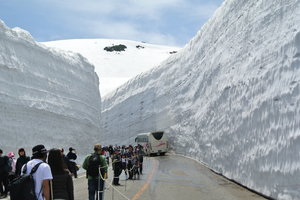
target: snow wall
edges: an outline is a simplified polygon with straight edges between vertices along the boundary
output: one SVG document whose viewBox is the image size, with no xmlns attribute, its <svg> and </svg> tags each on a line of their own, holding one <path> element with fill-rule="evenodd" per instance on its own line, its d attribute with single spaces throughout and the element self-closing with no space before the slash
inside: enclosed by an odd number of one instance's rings
<svg viewBox="0 0 300 200">
<path fill-rule="evenodd" d="M 101 101 L 99 91 L 99 82 L 98 77 L 94 71 L 94 67 L 84 58 L 78 54 L 50 49 L 45 46 L 34 41 L 29 33 L 18 28 L 10 29 L 0 19 L 0 139 L 0 148 L 6 152 L 11 151 L 17 153 L 17 149 L 24 146 L 28 151 L 27 155 L 31 155 L 31 148 L 37 144 L 44 144 L 46 148 L 57 147 L 56 148 L 73 146 L 80 152 L 84 154 L 93 150 L 93 145 L 97 137 L 100 133 L 100 127 Z"/>
<path fill-rule="evenodd" d="M 300 0 L 226 0 L 222 5 L 185 48 L 162 63 L 159 67 L 138 76 L 124 85 L 108 96 L 104 97 L 102 115 L 104 137 L 107 142 L 123 144 L 140 132 L 164 130 L 169 134 L 170 142 L 175 152 L 195 158 L 214 170 L 254 190 L 277 199 L 300 199 L 299 181 L 300 175 Z"/>
</svg>

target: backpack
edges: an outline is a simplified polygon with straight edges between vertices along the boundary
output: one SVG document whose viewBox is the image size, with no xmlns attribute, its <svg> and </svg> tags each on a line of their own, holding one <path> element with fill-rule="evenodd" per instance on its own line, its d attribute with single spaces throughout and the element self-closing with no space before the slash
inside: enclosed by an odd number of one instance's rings
<svg viewBox="0 0 300 200">
<path fill-rule="evenodd" d="M 95 153 L 91 154 L 91 155 L 89 159 L 87 173 L 88 175 L 94 177 L 98 177 L 99 175 L 99 168 L 101 163 L 100 160 L 100 155 L 99 155 Z"/>
<path fill-rule="evenodd" d="M 29 174 L 26 174 L 27 168 L 27 167 L 26 163 L 23 169 L 23 174 L 20 176 L 12 180 L 10 184 L 9 183 L 10 193 L 10 199 L 13 200 L 37 200 L 37 198 L 35 192 L 35 186 L 34 182 L 33 175 L 37 170 L 40 164 L 44 163 L 42 161 L 34 166 Z"/>
</svg>

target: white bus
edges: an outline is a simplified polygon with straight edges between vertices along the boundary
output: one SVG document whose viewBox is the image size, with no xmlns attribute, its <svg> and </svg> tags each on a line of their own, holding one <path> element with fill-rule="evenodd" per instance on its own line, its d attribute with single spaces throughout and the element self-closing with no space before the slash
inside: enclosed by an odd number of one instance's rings
<svg viewBox="0 0 300 200">
<path fill-rule="evenodd" d="M 138 134 L 136 138 L 135 137 L 135 142 L 140 145 L 143 146 L 145 154 L 148 155 L 156 154 L 163 155 L 168 151 L 168 140 L 166 134 L 162 131 L 157 131 L 159 132 L 154 132 L 142 133 Z"/>
</svg>

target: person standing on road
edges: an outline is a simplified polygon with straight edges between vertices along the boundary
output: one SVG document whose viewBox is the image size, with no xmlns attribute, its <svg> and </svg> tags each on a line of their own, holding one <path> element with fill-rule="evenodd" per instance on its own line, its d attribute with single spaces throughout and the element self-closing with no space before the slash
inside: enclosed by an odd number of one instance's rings
<svg viewBox="0 0 300 200">
<path fill-rule="evenodd" d="M 15 156 L 13 152 L 10 152 L 7 154 L 9 167 L 8 170 L 9 168 L 8 174 L 9 172 L 8 176 L 8 180 L 9 184 L 16 176 L 15 174 L 16 170 L 16 161 Z"/>
<path fill-rule="evenodd" d="M 104 179 L 107 179 L 107 165 L 105 157 L 101 154 L 102 150 L 101 145 L 97 144 L 95 145 L 94 146 L 94 153 L 87 155 L 84 161 L 82 166 L 86 171 L 86 176 L 88 180 L 88 182 L 89 200 L 99 200 L 103 200 L 104 188 Z M 98 198 L 99 195 L 99 199 Z"/>
<path fill-rule="evenodd" d="M 143 150 L 143 146 L 139 145 L 138 148 L 137 152 L 139 164 L 139 173 L 142 174 L 143 168 L 143 158 L 145 154 Z"/>
<path fill-rule="evenodd" d="M 26 153 L 24 148 L 20 148 L 18 151 L 19 157 L 17 160 L 16 165 L 16 176 L 20 176 L 21 173 L 21 169 L 23 165 L 30 161 L 30 157 L 26 156 Z"/>
<path fill-rule="evenodd" d="M 122 162 L 120 154 L 120 150 L 116 148 L 115 153 L 112 160 L 112 164 L 114 172 L 114 174 L 113 185 L 120 186 L 119 179 L 120 174 L 121 176 L 122 170 Z"/>
<path fill-rule="evenodd" d="M 0 198 L 5 198 L 7 196 L 8 192 L 8 183 L 9 165 L 9 161 L 7 156 L 3 156 L 3 152 L 0 148 L 0 192 L 1 194 Z"/>
<path fill-rule="evenodd" d="M 26 165 L 26 174 L 29 174 L 34 166 L 39 165 L 36 172 L 33 174 L 33 178 L 35 183 L 35 192 L 37 199 L 38 200 L 50 200 L 50 180 L 52 180 L 52 175 L 50 167 L 45 161 L 46 161 L 48 151 L 46 149 L 44 145 L 37 145 L 32 148 L 32 160 L 22 167 L 21 172 L 21 176 L 23 173 L 24 168 Z"/>
<path fill-rule="evenodd" d="M 55 199 L 74 200 L 74 193 L 73 182 L 72 178 L 67 169 L 65 169 L 64 164 L 63 158 L 61 154 L 61 150 L 59 149 L 52 149 L 49 151 L 48 162 L 49 166 L 50 166 L 53 177 L 52 183 L 52 187 L 53 199 Z"/>
<path fill-rule="evenodd" d="M 76 152 L 74 148 L 70 147 L 69 150 L 69 154 L 68 152 L 67 157 L 69 161 L 69 166 L 68 166 L 70 171 L 74 176 L 74 178 L 77 178 L 77 170 L 76 161 L 75 161 L 77 158 Z"/>
<path fill-rule="evenodd" d="M 109 165 L 109 162 L 110 154 L 107 148 L 106 150 L 105 148 L 104 152 L 104 156 L 105 156 L 107 161 L 107 165 Z"/>
<path fill-rule="evenodd" d="M 70 166 L 70 162 L 66 155 L 64 153 L 64 149 L 62 148 L 60 149 L 61 153 L 61 157 L 62 155 L 64 169 L 68 170 L 68 172 L 72 173 L 69 171 Z"/>
<path fill-rule="evenodd" d="M 130 145 L 129 144 L 128 151 L 126 154 L 127 162 L 128 160 L 127 167 L 129 175 L 128 179 L 131 180 L 133 179 L 133 147 Z"/>
</svg>

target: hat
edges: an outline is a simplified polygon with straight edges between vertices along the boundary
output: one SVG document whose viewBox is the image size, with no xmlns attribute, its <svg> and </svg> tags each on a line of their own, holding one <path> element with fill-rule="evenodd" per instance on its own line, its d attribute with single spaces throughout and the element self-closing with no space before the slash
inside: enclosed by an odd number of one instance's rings
<svg viewBox="0 0 300 200">
<path fill-rule="evenodd" d="M 71 151 L 75 150 L 72 146 L 71 148 L 70 146 L 69 151 Z"/>
<path fill-rule="evenodd" d="M 24 148 L 20 148 L 18 151 L 18 153 L 21 152 L 25 152 L 25 149 Z"/>
<path fill-rule="evenodd" d="M 44 145 L 36 145 L 36 146 L 32 148 L 32 154 L 33 156 L 38 155 L 42 155 L 47 153 L 48 152 Z"/>
<path fill-rule="evenodd" d="M 14 157 L 15 156 L 13 152 L 9 152 L 8 154 L 7 152 L 7 156 L 10 158 Z"/>
</svg>

